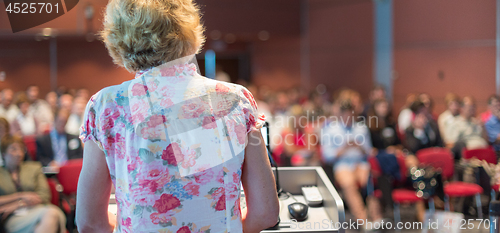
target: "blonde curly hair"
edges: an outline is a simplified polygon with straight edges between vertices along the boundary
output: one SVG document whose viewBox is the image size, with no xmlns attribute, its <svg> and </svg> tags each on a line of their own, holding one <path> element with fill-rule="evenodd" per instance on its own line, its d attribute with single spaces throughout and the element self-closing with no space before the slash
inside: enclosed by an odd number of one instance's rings
<svg viewBox="0 0 500 233">
<path fill-rule="evenodd" d="M 205 41 L 203 34 L 204 30 L 202 23 L 200 21 L 200 14 L 198 6 L 191 0 L 110 0 L 107 6 L 104 21 L 104 28 L 100 34 L 111 56 L 116 64 L 125 68 L 131 72 L 134 72 L 149 68 L 198 52 Z"/>
</svg>

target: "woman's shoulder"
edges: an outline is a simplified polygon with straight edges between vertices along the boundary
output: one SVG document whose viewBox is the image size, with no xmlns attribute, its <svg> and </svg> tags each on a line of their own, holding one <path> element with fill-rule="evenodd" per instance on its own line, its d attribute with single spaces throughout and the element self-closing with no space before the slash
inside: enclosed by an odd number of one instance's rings
<svg viewBox="0 0 500 233">
<path fill-rule="evenodd" d="M 36 161 L 24 161 L 21 166 L 26 169 L 29 169 L 35 171 L 40 170 L 42 168 L 42 164 L 40 162 Z"/>
<path fill-rule="evenodd" d="M 135 80 L 129 80 L 119 84 L 106 87 L 105 87 L 98 91 L 92 96 L 91 97 L 89 103 L 93 104 L 95 106 L 94 107 L 106 104 L 117 101 L 120 97 L 124 97 L 124 95 L 128 89 L 129 85 Z"/>
</svg>

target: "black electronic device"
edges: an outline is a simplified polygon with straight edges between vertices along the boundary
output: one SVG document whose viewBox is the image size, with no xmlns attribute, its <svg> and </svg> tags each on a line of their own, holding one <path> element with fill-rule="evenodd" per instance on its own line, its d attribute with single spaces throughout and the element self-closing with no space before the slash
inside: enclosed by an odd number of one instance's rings
<svg viewBox="0 0 500 233">
<path fill-rule="evenodd" d="M 295 202 L 293 203 L 288 205 L 288 207 L 289 213 L 291 218 L 294 219 L 299 222 L 303 221 L 307 219 L 308 207 L 307 205 L 299 202 Z"/>
</svg>

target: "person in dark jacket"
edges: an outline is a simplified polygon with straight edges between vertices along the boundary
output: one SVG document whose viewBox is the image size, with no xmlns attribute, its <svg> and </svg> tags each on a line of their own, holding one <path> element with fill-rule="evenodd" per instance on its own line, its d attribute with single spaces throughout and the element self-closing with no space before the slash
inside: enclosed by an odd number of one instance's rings
<svg viewBox="0 0 500 233">
<path fill-rule="evenodd" d="M 83 150 L 81 142 L 78 136 L 69 134 L 65 132 L 65 127 L 70 113 L 64 109 L 59 110 L 55 119 L 54 128 L 49 133 L 37 138 L 36 142 L 37 146 L 37 160 L 41 162 L 43 166 L 59 167 L 65 164 L 69 160 L 83 157 Z"/>
<path fill-rule="evenodd" d="M 406 142 L 406 148 L 413 153 L 416 153 L 418 150 L 431 147 L 443 147 L 443 141 L 442 141 L 437 123 L 431 118 L 427 117 L 429 116 L 427 109 L 423 103 L 419 101 L 417 101 L 412 104 L 411 109 L 414 113 L 415 116 L 410 127 L 406 130 L 405 134 Z"/>
</svg>

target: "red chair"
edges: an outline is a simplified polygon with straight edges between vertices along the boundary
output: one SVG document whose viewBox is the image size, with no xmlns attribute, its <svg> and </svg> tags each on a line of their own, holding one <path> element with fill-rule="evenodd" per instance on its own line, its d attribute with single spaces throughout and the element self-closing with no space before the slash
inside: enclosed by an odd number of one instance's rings
<svg viewBox="0 0 500 233">
<path fill-rule="evenodd" d="M 467 160 L 469 159 L 476 158 L 476 159 L 485 161 L 488 163 L 493 164 L 497 164 L 498 162 L 496 154 L 493 148 L 494 147 L 489 146 L 491 147 L 479 149 L 467 150 L 465 147 L 462 152 L 462 157 Z M 491 188 L 491 195 L 492 199 L 495 199 L 496 193 L 498 190 L 498 185 L 493 185 Z M 476 178 L 479 180 L 479 177 Z"/>
<path fill-rule="evenodd" d="M 76 204 L 76 195 L 78 183 L 79 178 L 83 163 L 83 159 L 74 159 L 68 161 L 65 165 L 61 167 L 57 176 L 58 179 L 63 188 L 62 192 L 63 196 L 63 200 L 62 205 L 65 209 L 69 209 L 68 216 L 68 229 L 72 230 L 75 228 L 74 221 L 75 212 Z"/>
<path fill-rule="evenodd" d="M 49 188 L 51 192 L 51 203 L 54 205 L 59 206 L 60 204 L 60 197 L 57 186 L 58 185 L 56 181 L 54 179 L 50 178 L 47 179 L 49 187 Z"/>
<path fill-rule="evenodd" d="M 444 180 L 446 180 L 452 177 L 454 172 L 454 161 L 452 153 L 447 149 L 434 147 L 436 148 L 428 148 L 417 151 L 416 155 L 422 165 L 423 164 L 433 166 L 434 168 L 442 170 L 442 176 Z M 478 213 L 478 217 L 482 219 L 482 210 L 481 206 L 480 195 L 483 191 L 482 187 L 476 184 L 457 181 L 452 181 L 444 184 L 445 204 L 449 211 L 449 197 L 460 197 L 475 196 Z"/>
<path fill-rule="evenodd" d="M 400 210 L 400 204 L 412 204 L 422 200 L 421 198 L 417 196 L 415 190 L 407 189 L 403 188 L 399 188 L 393 190 L 391 194 L 394 204 L 394 218 L 396 224 L 401 221 Z M 398 155 L 396 156 L 400 170 L 400 180 L 394 182 L 397 183 L 404 183 L 406 179 L 406 175 L 407 167 L 406 169 L 405 159 L 403 155 Z M 382 171 L 379 163 L 376 157 L 370 157 L 368 160 L 371 166 L 371 170 L 372 176 L 376 177 L 382 174 Z M 382 194 L 380 190 L 375 190 L 374 193 L 375 197 L 380 198 L 381 194 Z"/>
<path fill-rule="evenodd" d="M 28 154 L 30 157 L 32 161 L 37 161 L 36 157 L 37 151 L 37 147 L 36 140 L 35 136 L 24 136 L 23 139 L 23 141 L 26 147 Z"/>
<path fill-rule="evenodd" d="M 68 160 L 68 161 L 64 166 L 60 167 L 59 173 L 57 175 L 59 182 L 63 187 L 63 189 L 62 193 L 66 195 L 69 195 L 76 194 L 78 183 L 79 177 L 82 167 L 83 163 L 83 159 L 74 159 L 72 160 Z"/>
<path fill-rule="evenodd" d="M 492 147 L 487 147 L 489 148 L 479 149 L 475 149 L 471 150 L 463 149 L 462 154 L 464 159 L 468 159 L 475 158 L 479 160 L 483 160 L 489 163 L 493 164 L 497 164 L 498 162 L 496 154 Z"/>
</svg>

